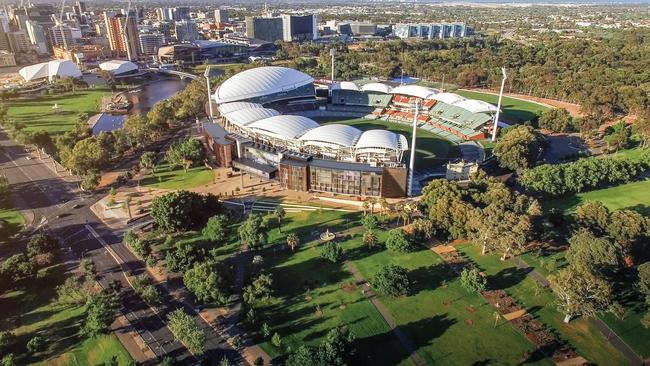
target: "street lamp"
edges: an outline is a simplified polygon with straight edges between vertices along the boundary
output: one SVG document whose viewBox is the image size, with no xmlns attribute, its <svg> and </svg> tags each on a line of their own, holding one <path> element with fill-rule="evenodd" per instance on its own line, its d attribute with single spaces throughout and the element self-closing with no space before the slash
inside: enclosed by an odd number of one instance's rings
<svg viewBox="0 0 650 366">
<path fill-rule="evenodd" d="M 206 79 L 207 91 L 208 95 L 209 111 L 210 122 L 213 122 L 213 114 L 212 97 L 210 81 L 209 74 L 210 76 L 210 65 L 208 65 L 205 70 L 204 75 Z"/>
<path fill-rule="evenodd" d="M 495 142 L 496 138 L 496 134 L 497 130 L 499 117 L 501 108 L 503 94 L 505 82 L 507 78 L 506 70 L 505 67 L 501 67 L 502 75 L 502 79 L 499 97 L 498 100 L 497 110 L 495 116 L 493 129 L 492 134 L 491 142 Z"/>
<path fill-rule="evenodd" d="M 335 57 L 337 53 L 337 51 L 335 48 L 331 48 L 329 52 L 331 57 L 331 81 L 333 84 L 335 77 L 335 64 L 334 66 L 335 61 Z"/>
</svg>

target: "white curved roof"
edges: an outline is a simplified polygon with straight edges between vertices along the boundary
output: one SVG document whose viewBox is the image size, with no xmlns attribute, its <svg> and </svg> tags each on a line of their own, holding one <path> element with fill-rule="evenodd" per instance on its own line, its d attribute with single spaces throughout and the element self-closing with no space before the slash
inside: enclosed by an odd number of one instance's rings
<svg viewBox="0 0 650 366">
<path fill-rule="evenodd" d="M 362 133 L 355 145 L 355 148 L 359 149 L 370 148 L 380 148 L 396 150 L 408 150 L 408 144 L 404 144 L 406 138 L 402 135 L 397 134 L 387 130 L 375 129 L 377 130 L 368 130 Z"/>
<path fill-rule="evenodd" d="M 106 71 L 110 72 L 115 75 L 117 75 L 133 71 L 138 69 L 138 66 L 132 62 L 123 60 L 110 60 L 99 64 L 99 68 Z"/>
<path fill-rule="evenodd" d="M 441 102 L 449 104 L 453 104 L 467 99 L 455 93 L 443 92 L 445 93 L 439 93 L 431 98 Z"/>
<path fill-rule="evenodd" d="M 266 118 L 249 124 L 245 127 L 251 131 L 265 134 L 274 137 L 284 139 L 295 139 L 312 129 L 316 129 L 320 125 L 312 119 L 303 116 L 293 115 L 277 115 L 277 116 Z"/>
<path fill-rule="evenodd" d="M 276 93 L 295 89 L 299 87 L 313 83 L 314 79 L 310 76 L 297 70 L 284 67 L 272 66 L 264 66 L 243 71 L 229 78 L 218 87 L 214 95 L 215 99 L 218 103 L 223 103 L 246 100 L 250 98 L 259 97 Z"/>
<path fill-rule="evenodd" d="M 246 109 L 240 109 L 236 111 L 231 112 L 224 115 L 230 122 L 235 124 L 239 126 L 245 126 L 253 122 L 271 117 L 280 115 L 280 113 L 274 109 L 264 108 L 248 108 Z"/>
<path fill-rule="evenodd" d="M 363 91 L 367 91 L 384 93 L 388 94 L 391 90 L 391 87 L 386 84 L 380 83 L 369 83 L 364 85 L 363 85 L 361 89 Z"/>
<path fill-rule="evenodd" d="M 234 103 L 230 103 L 220 104 L 218 107 L 219 112 L 222 114 L 226 114 L 242 109 L 258 108 L 262 108 L 263 106 L 262 105 L 258 103 L 244 102 L 232 102 Z"/>
<path fill-rule="evenodd" d="M 333 84 L 332 85 L 332 90 L 338 90 L 336 89 L 345 90 L 350 90 L 359 91 L 359 87 L 354 83 L 349 81 L 340 81 L 342 82 L 337 82 Z"/>
<path fill-rule="evenodd" d="M 406 95 L 416 97 L 423 99 L 433 99 L 433 96 L 437 94 L 438 90 L 431 88 L 421 86 L 417 85 L 402 85 L 392 89 L 391 92 L 393 94 Z"/>
<path fill-rule="evenodd" d="M 489 103 L 483 101 L 477 100 L 469 100 L 469 99 L 454 103 L 454 105 L 462 108 L 472 113 L 487 113 L 496 112 L 497 107 Z"/>
<path fill-rule="evenodd" d="M 360 130 L 352 126 L 339 124 L 330 124 L 328 125 L 324 125 L 309 131 L 300 137 L 300 140 L 308 144 L 311 142 L 325 142 L 347 147 L 353 147 L 361 134 Z"/>
<path fill-rule="evenodd" d="M 56 76 L 63 78 L 70 76 L 74 78 L 83 76 L 76 64 L 69 60 L 55 60 L 47 62 L 27 66 L 19 70 L 19 74 L 27 81 L 30 81 L 47 77 L 51 81 L 55 75 Z"/>
</svg>

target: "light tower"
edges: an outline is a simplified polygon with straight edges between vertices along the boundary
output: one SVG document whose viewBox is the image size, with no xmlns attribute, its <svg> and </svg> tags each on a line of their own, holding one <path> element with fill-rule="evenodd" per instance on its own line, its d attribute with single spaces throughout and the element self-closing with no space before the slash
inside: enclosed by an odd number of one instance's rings
<svg viewBox="0 0 650 366">
<path fill-rule="evenodd" d="M 505 82 L 507 78 L 506 70 L 503 66 L 501 70 L 502 72 L 502 79 L 499 96 L 498 101 L 497 110 L 495 115 L 494 124 L 493 128 L 491 141 L 495 143 L 497 129 L 501 106 L 502 102 L 502 98 L 504 89 Z"/>
<path fill-rule="evenodd" d="M 335 67 L 334 62 L 335 64 L 335 58 L 337 51 L 335 48 L 331 48 L 329 52 L 331 57 L 331 82 L 333 83 L 335 79 Z"/>
<path fill-rule="evenodd" d="M 419 112 L 419 100 L 416 100 L 414 113 L 413 124 L 411 147 L 409 166 L 408 186 L 407 191 L 407 195 L 411 198 L 413 195 L 413 180 L 415 164 L 415 153 L 416 141 L 417 127 L 417 123 Z"/>
<path fill-rule="evenodd" d="M 132 61 L 130 45 L 128 40 L 127 31 L 129 16 L 131 5 L 131 0 L 128 1 L 128 2 L 125 20 L 124 23 L 123 30 L 122 28 L 123 39 L 126 48 L 128 61 Z"/>
<path fill-rule="evenodd" d="M 207 91 L 208 95 L 209 110 L 209 114 L 210 122 L 213 122 L 213 114 L 212 97 L 210 81 L 209 74 L 210 76 L 210 65 L 208 65 L 204 73 L 204 77 L 206 78 Z"/>
</svg>

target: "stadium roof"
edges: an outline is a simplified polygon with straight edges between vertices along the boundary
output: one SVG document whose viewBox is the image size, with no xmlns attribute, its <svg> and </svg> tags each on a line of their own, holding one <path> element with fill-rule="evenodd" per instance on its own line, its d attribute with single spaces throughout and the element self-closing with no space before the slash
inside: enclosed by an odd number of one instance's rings
<svg viewBox="0 0 650 366">
<path fill-rule="evenodd" d="M 336 89 L 346 90 L 350 90 L 359 91 L 359 87 L 354 83 L 349 81 L 343 81 L 339 82 L 335 82 L 332 86 L 332 90 L 338 90 Z"/>
<path fill-rule="evenodd" d="M 391 87 L 386 84 L 380 83 L 370 83 L 362 86 L 361 90 L 363 91 L 367 91 L 384 93 L 388 94 L 391 90 Z"/>
<path fill-rule="evenodd" d="M 355 148 L 359 149 L 372 148 L 381 148 L 395 150 L 408 150 L 408 143 L 405 136 L 386 130 L 370 130 L 363 132 L 356 143 Z"/>
<path fill-rule="evenodd" d="M 453 93 L 443 92 L 445 93 L 439 93 L 432 97 L 432 99 L 445 103 L 449 104 L 453 104 L 460 101 L 466 100 L 467 99 L 457 94 Z"/>
<path fill-rule="evenodd" d="M 61 78 L 69 76 L 74 77 L 79 77 L 83 76 L 76 64 L 69 60 L 55 60 L 47 62 L 41 63 L 24 67 L 19 70 L 19 74 L 27 81 L 38 80 L 36 79 L 47 78 L 51 81 L 55 75 Z"/>
<path fill-rule="evenodd" d="M 263 134 L 282 139 L 296 139 L 310 130 L 319 127 L 319 124 L 311 119 L 303 116 L 291 115 L 279 115 L 267 118 L 251 123 L 246 126 L 247 129 L 253 132 L 263 133 Z"/>
<path fill-rule="evenodd" d="M 265 66 L 246 70 L 231 77 L 221 84 L 217 89 L 214 96 L 217 103 L 224 103 L 245 100 L 251 98 L 264 96 L 295 89 L 313 83 L 314 79 L 310 76 L 306 74 L 296 70 L 284 67 L 270 66 Z"/>
<path fill-rule="evenodd" d="M 392 89 L 390 93 L 395 94 L 404 95 L 416 97 L 423 99 L 433 99 L 434 95 L 438 94 L 438 90 L 431 88 L 421 86 L 417 85 L 402 85 Z"/>
<path fill-rule="evenodd" d="M 472 113 L 489 113 L 497 111 L 497 107 L 489 103 L 483 101 L 477 100 L 464 100 L 453 103 L 453 105 L 457 106 L 466 110 Z"/>
<path fill-rule="evenodd" d="M 220 104 L 218 107 L 219 112 L 222 114 L 227 114 L 241 109 L 258 108 L 262 108 L 262 105 L 257 103 L 245 102 L 232 102 L 234 103 L 230 103 Z"/>
<path fill-rule="evenodd" d="M 313 142 L 317 144 L 318 142 L 335 144 L 346 147 L 353 147 L 361 134 L 361 130 L 348 125 L 338 124 L 331 124 L 325 125 L 310 130 L 300 137 L 300 140 L 307 143 Z"/>
<path fill-rule="evenodd" d="M 99 69 L 107 71 L 115 75 L 117 75 L 133 71 L 138 69 L 138 66 L 132 62 L 123 60 L 110 60 L 99 64 Z"/>
<path fill-rule="evenodd" d="M 248 108 L 244 109 L 240 109 L 223 115 L 228 119 L 228 121 L 235 124 L 239 126 L 245 126 L 253 122 L 280 115 L 280 113 L 274 109 L 264 108 Z"/>
</svg>

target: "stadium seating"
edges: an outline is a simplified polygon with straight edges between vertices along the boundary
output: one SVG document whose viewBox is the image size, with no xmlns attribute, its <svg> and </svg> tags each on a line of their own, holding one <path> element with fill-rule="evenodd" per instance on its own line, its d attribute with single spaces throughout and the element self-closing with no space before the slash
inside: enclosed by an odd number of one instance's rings
<svg viewBox="0 0 650 366">
<path fill-rule="evenodd" d="M 354 105 L 386 108 L 392 100 L 392 95 L 388 94 L 376 93 L 342 89 L 332 90 L 332 104 L 341 105 Z"/>
</svg>

